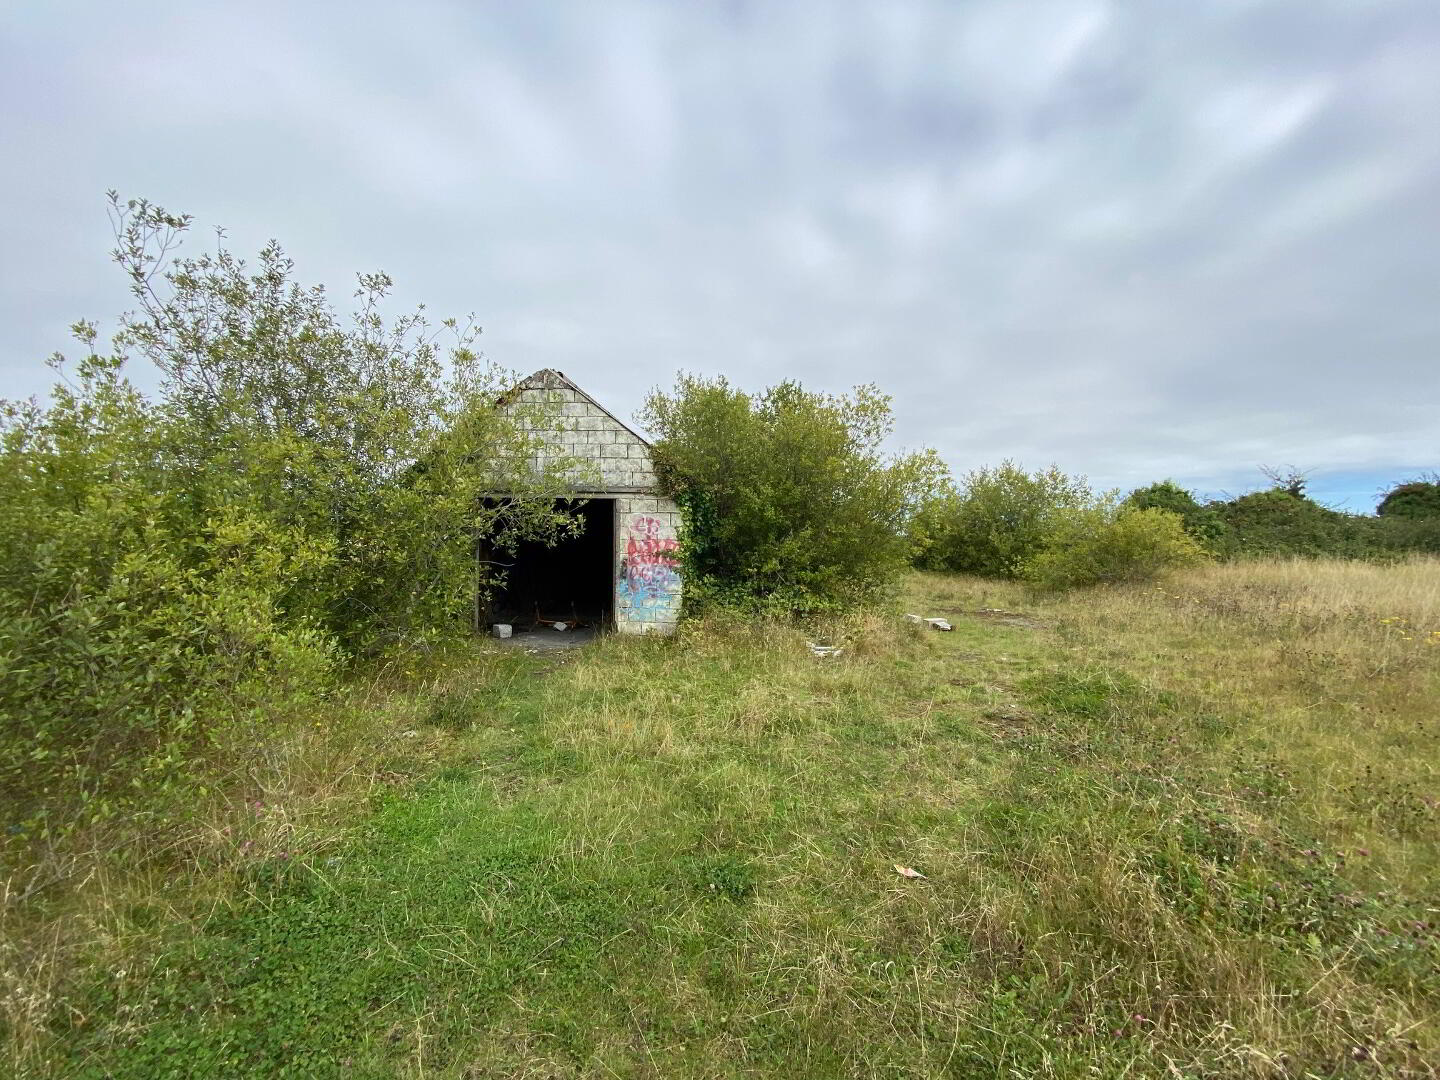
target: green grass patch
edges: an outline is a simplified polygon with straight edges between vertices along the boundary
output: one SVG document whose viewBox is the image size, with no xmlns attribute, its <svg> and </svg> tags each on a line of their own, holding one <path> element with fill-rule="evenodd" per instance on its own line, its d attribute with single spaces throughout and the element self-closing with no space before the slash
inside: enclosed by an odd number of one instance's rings
<svg viewBox="0 0 1440 1080">
<path fill-rule="evenodd" d="M 85 947 L 85 961 L 48 1014 L 47 1072 L 78 1077 L 250 1076 L 341 1077 L 878 1076 L 1423 1076 L 1440 1049 L 1440 967 L 1425 779 L 1394 764 L 1424 737 L 1392 702 L 1330 757 L 1315 757 L 1340 728 L 1336 714 L 1243 672 L 1254 638 L 1213 629 L 1204 682 L 1194 659 L 1195 626 L 1177 625 L 1173 660 L 1154 624 L 1127 634 L 1082 604 L 1024 612 L 1022 625 L 964 612 L 1023 605 L 1024 596 L 968 598 L 950 581 L 935 602 L 912 598 L 906 606 L 955 609 L 956 633 L 914 632 L 898 619 L 841 621 L 824 632 L 847 647 L 839 658 L 814 658 L 795 627 L 716 621 L 666 641 L 607 639 L 556 666 L 518 653 L 482 653 L 416 690 L 383 740 L 384 784 L 373 784 L 366 812 L 329 840 L 241 845 L 192 893 L 132 892 Z M 305 809 L 276 797 L 249 814 L 284 838 Z M 1369 702 L 1374 685 L 1335 678 L 1325 689 L 1335 702 Z M 1424 700 L 1426 669 L 1407 668 L 1405 688 Z M 1215 680 L 1232 663 L 1242 694 Z"/>
</svg>

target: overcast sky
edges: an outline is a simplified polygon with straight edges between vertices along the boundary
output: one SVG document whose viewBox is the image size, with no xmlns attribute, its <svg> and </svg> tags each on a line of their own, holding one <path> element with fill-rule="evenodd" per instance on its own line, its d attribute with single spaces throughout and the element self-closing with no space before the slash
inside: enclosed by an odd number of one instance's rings
<svg viewBox="0 0 1440 1080">
<path fill-rule="evenodd" d="M 1256 487 L 1261 463 L 1308 468 L 1322 497 L 1368 511 L 1380 483 L 1440 465 L 1440 8 L 1436 0 L 953 0 L 947 3 L 578 2 L 124 4 L 39 1 L 6 5 L 1 33 L 0 397 L 40 393 L 51 381 L 42 363 L 77 317 L 109 317 L 128 306 L 123 278 L 108 261 L 107 187 L 225 226 L 236 251 L 279 238 L 303 276 L 347 296 L 355 271 L 386 269 L 401 300 L 480 319 L 487 356 L 511 369 L 559 368 L 624 417 L 678 369 L 724 374 L 748 389 L 791 378 L 832 391 L 872 380 L 893 395 L 903 445 L 935 445 L 957 471 L 1007 458 L 1088 473 L 1100 485 L 1125 487 L 1169 476 L 1210 492 Z"/>
</svg>

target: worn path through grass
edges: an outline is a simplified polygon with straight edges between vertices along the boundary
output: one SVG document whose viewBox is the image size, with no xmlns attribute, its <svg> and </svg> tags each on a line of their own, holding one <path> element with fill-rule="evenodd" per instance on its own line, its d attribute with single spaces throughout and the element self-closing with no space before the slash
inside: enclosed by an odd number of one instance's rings
<svg viewBox="0 0 1440 1080">
<path fill-rule="evenodd" d="M 227 861 L 216 888 L 167 929 L 126 908 L 125 959 L 99 945 L 56 1011 L 48 1072 L 76 1076 L 516 1077 L 935 1076 L 1430 1076 L 1439 1061 L 1434 710 L 1440 650 L 1424 643 L 1432 608 L 1409 610 L 1404 642 L 1358 594 L 1320 604 L 1299 581 L 1201 571 L 1166 586 L 1039 602 L 1007 587 L 917 577 L 907 604 L 953 620 L 947 635 L 876 617 L 806 631 L 716 621 L 669 641 L 608 639 L 559 663 L 514 652 L 482 655 L 415 694 L 410 721 L 437 766 L 425 779 L 386 786 L 360 823 L 329 840 Z M 837 659 L 815 659 L 803 641 L 821 631 L 846 648 Z"/>
</svg>

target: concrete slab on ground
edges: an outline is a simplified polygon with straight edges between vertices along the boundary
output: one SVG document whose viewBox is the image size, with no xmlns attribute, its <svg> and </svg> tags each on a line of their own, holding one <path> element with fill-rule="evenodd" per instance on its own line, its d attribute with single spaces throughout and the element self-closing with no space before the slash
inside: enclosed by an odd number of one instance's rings
<svg viewBox="0 0 1440 1080">
<path fill-rule="evenodd" d="M 574 630 L 558 631 L 547 629 L 532 631 L 516 632 L 510 638 L 496 641 L 500 645 L 510 648 L 523 648 L 529 651 L 537 652 L 578 647 L 595 640 L 598 631 L 588 627 Z"/>
</svg>

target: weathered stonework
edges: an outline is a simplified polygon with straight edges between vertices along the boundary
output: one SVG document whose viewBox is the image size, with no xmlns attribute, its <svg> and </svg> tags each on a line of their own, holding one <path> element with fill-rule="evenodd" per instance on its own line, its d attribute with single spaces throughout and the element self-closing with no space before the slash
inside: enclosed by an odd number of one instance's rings
<svg viewBox="0 0 1440 1080">
<path fill-rule="evenodd" d="M 627 633 L 671 633 L 681 612 L 682 586 L 678 549 L 682 525 L 680 509 L 674 501 L 658 495 L 649 445 L 559 372 L 545 369 L 525 380 L 506 397 L 507 402 L 538 407 L 544 416 L 526 423 L 544 445 L 534 461 L 537 470 L 564 460 L 570 465 L 562 471 L 580 497 L 612 500 L 614 509 L 613 616 L 616 631 Z"/>
</svg>

